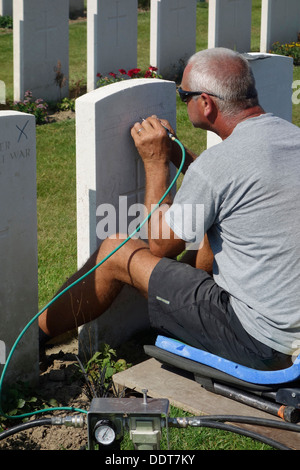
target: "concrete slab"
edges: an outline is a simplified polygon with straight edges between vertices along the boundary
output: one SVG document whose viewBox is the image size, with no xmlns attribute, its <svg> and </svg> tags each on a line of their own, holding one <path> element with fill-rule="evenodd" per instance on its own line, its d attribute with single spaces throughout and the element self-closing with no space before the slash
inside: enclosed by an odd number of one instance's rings
<svg viewBox="0 0 300 470">
<path fill-rule="evenodd" d="M 180 375 L 174 371 L 165 368 L 155 359 L 151 358 L 125 371 L 116 374 L 113 379 L 117 389 L 122 389 L 123 387 L 140 392 L 144 389 L 148 389 L 148 396 L 155 398 L 167 398 L 172 405 L 190 413 L 196 416 L 203 415 L 236 415 L 281 420 L 262 411 L 256 410 L 249 406 L 234 401 L 207 391 L 192 379 L 188 376 Z M 258 426 L 240 425 L 239 426 L 259 433 L 294 449 L 300 450 L 300 434 L 292 432 Z"/>
</svg>

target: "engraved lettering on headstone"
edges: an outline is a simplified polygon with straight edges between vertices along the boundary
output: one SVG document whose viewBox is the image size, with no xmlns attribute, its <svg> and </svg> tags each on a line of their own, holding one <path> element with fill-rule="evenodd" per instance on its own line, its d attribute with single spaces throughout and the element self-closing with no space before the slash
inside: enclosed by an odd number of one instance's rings
<svg viewBox="0 0 300 470">
<path fill-rule="evenodd" d="M 10 148 L 10 142 L 8 141 L 3 141 L 5 142 L 0 142 L 0 163 L 3 163 L 4 165 L 5 159 L 5 152 L 9 150 Z"/>
<path fill-rule="evenodd" d="M 5 152 L 3 151 L 9 150 L 10 146 L 10 142 L 8 141 L 3 141 L 5 142 L 0 142 L 0 152 Z"/>
<path fill-rule="evenodd" d="M 15 151 L 10 153 L 10 155 L 11 159 L 22 159 L 29 158 L 30 156 L 30 149 L 20 149 L 22 150 Z"/>
</svg>

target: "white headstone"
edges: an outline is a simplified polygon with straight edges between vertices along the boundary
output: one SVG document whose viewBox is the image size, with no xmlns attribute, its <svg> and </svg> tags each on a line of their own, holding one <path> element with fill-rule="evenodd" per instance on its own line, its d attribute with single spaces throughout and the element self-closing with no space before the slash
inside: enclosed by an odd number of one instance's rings
<svg viewBox="0 0 300 470">
<path fill-rule="evenodd" d="M 5 341 L 0 340 L 0 365 L 2 364 L 3 366 L 6 362 L 6 346 L 4 342 Z"/>
<path fill-rule="evenodd" d="M 298 34 L 300 31 L 300 4 L 299 0 L 262 0 L 261 27 L 261 43 L 260 48 L 261 52 L 269 52 L 273 43 L 278 41 L 283 44 L 293 42 L 297 42 L 298 38 Z"/>
<path fill-rule="evenodd" d="M 252 0 L 209 0 L 209 20 L 208 43 L 208 48 L 219 47 L 224 47 L 241 52 L 249 52 L 251 49 L 251 26 L 252 4 Z"/>
<path fill-rule="evenodd" d="M 56 101 L 68 95 L 68 82 L 61 88 L 55 80 L 59 71 L 68 79 L 69 69 L 69 0 L 14 0 L 13 30 L 14 34 L 14 97 L 15 101 L 23 100 L 25 91 L 30 90 L 35 98 L 39 98 Z"/>
<path fill-rule="evenodd" d="M 112 222 L 116 221 L 116 227 L 111 226 L 112 231 L 131 232 L 126 222 L 133 223 L 134 229 L 139 224 L 134 222 L 140 215 L 135 211 L 139 208 L 132 204 L 144 204 L 144 168 L 131 136 L 130 129 L 135 122 L 154 114 L 169 121 L 175 129 L 176 119 L 176 83 L 155 79 L 132 79 L 106 86 L 93 91 L 76 100 L 77 201 L 78 267 L 82 265 L 101 243 L 99 236 L 106 238 L 100 232 L 104 211 L 112 209 Z M 108 311 L 90 325 L 85 325 L 81 330 L 80 345 L 84 344 L 89 351 L 89 344 L 95 351 L 99 342 L 104 341 L 112 346 L 122 343 L 134 332 L 149 325 L 147 314 L 147 302 L 134 289 L 126 286 Z M 121 224 L 117 223 L 121 217 Z"/>
<path fill-rule="evenodd" d="M 158 72 L 165 79 L 175 79 L 181 75 L 188 59 L 195 51 L 196 47 L 196 14 L 197 0 L 151 0 L 151 23 L 150 46 L 150 65 L 158 68 Z"/>
<path fill-rule="evenodd" d="M 92 92 L 96 87 L 98 73 L 104 76 L 112 72 L 117 74 L 119 69 L 124 69 L 127 71 L 137 66 L 137 24 L 138 0 L 88 0 L 87 7 L 87 26 L 88 30 L 87 41 L 87 90 Z"/>
<path fill-rule="evenodd" d="M 84 0 L 69 0 L 69 12 L 71 17 L 75 15 L 82 15 L 84 12 Z"/>
<path fill-rule="evenodd" d="M 0 111 L 0 249 L 0 338 L 2 354 L 7 357 L 13 345 L 21 332 L 28 323 L 38 313 L 38 275 L 37 246 L 37 212 L 35 120 L 34 116 L 13 111 Z M 38 376 L 38 338 L 37 325 L 33 324 L 24 335 L 17 347 L 7 370 L 7 377 L 9 381 L 22 380 L 36 381 Z"/>
<path fill-rule="evenodd" d="M 0 104 L 5 104 L 6 102 L 6 85 L 4 81 L 0 80 Z"/>
<path fill-rule="evenodd" d="M 0 16 L 12 16 L 13 12 L 13 0 L 0 0 Z"/>
<path fill-rule="evenodd" d="M 292 120 L 292 102 L 293 64 L 293 58 L 271 54 L 249 53 L 247 57 L 250 63 L 254 76 L 260 104 L 266 112 L 271 112 L 278 116 L 291 122 Z M 207 146 L 209 147 L 221 141 L 217 135 L 211 132 L 207 132 Z"/>
</svg>

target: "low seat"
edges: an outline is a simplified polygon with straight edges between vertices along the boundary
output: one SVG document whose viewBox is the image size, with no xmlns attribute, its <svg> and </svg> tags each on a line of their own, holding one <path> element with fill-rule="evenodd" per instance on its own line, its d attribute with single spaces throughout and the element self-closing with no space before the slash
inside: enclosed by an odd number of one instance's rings
<svg viewBox="0 0 300 470">
<path fill-rule="evenodd" d="M 229 397 L 279 416 L 288 421 L 297 423 L 300 419 L 300 354 L 291 366 L 282 370 L 268 371 L 256 370 L 225 359 L 165 336 L 158 336 L 154 345 L 144 345 L 145 352 L 165 365 L 192 373 L 195 380 L 208 390 Z"/>
</svg>

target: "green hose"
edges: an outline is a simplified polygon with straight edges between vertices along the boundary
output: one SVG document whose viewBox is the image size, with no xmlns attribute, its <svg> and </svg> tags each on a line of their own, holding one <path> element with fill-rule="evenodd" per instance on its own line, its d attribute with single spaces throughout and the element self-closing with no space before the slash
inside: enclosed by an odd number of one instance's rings
<svg viewBox="0 0 300 470">
<path fill-rule="evenodd" d="M 179 145 L 182 151 L 182 159 L 181 164 L 175 176 L 167 190 L 153 209 L 138 227 L 115 249 L 89 271 L 70 285 L 60 292 L 44 307 L 32 319 L 25 327 L 19 335 L 12 347 L 1 375 L 0 382 L 0 415 L 11 419 L 15 418 L 20 419 L 26 418 L 30 416 L 42 413 L 59 410 L 64 410 L 83 413 L 87 413 L 88 411 L 71 407 L 56 407 L 39 410 L 29 413 L 11 416 L 5 414 L 2 408 L 2 392 L 4 377 L 11 359 L 19 342 L 25 333 L 41 314 L 66 292 L 78 283 L 80 282 L 92 273 L 133 237 L 138 232 L 139 232 L 152 215 L 157 209 L 173 187 L 179 176 L 183 167 L 185 160 L 185 149 L 181 142 L 173 136 L 170 138 Z"/>
</svg>

